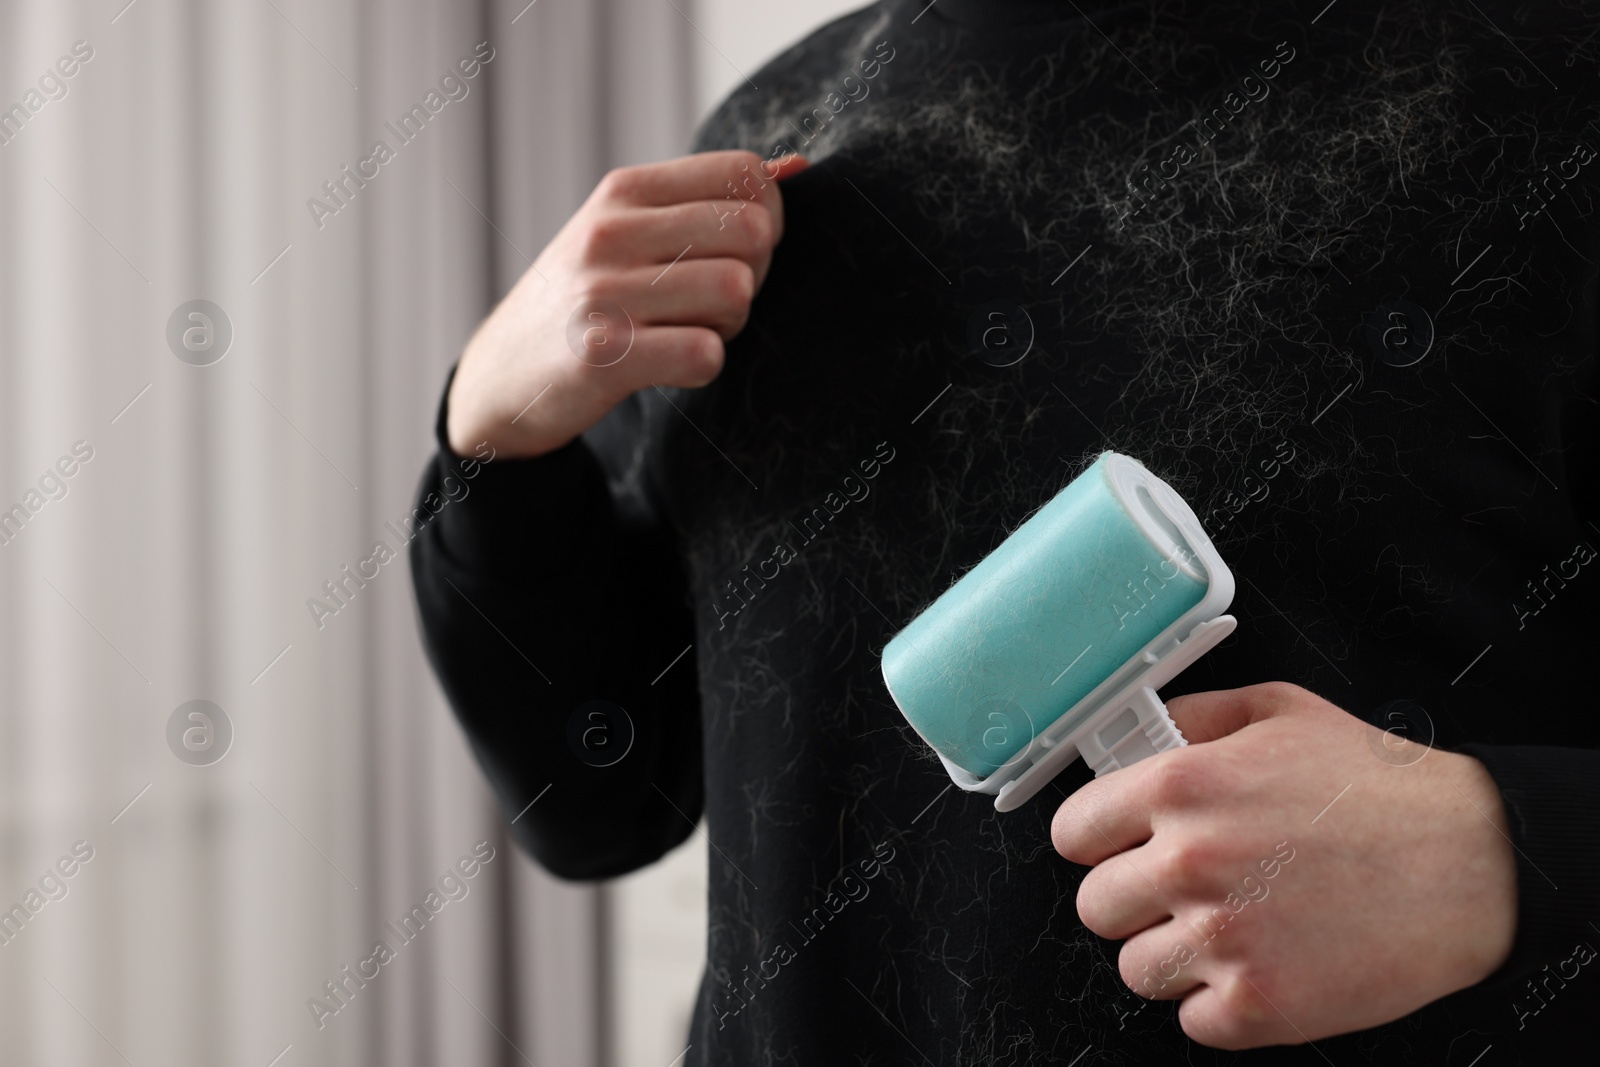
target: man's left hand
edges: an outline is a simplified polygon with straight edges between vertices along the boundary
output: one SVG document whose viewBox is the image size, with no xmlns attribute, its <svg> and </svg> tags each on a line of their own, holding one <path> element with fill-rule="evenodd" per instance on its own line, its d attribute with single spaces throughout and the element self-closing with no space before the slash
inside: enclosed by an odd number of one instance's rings
<svg viewBox="0 0 1600 1067">
<path fill-rule="evenodd" d="M 1175 697 L 1167 707 L 1190 744 L 1085 784 L 1058 809 L 1052 825 L 1053 844 L 1066 859 L 1093 866 L 1078 891 L 1077 908 L 1085 927 L 1106 938 L 1126 939 L 1119 956 L 1121 978 L 1141 997 L 1183 1000 L 1178 1014 L 1184 1032 L 1201 1044 L 1231 1049 L 1303 1042 L 1383 1024 L 1490 975 L 1510 954 L 1516 926 L 1516 868 L 1499 791 L 1483 765 L 1468 756 L 1418 748 L 1405 759 L 1384 759 L 1395 739 L 1292 683 L 1268 684 Z"/>
</svg>

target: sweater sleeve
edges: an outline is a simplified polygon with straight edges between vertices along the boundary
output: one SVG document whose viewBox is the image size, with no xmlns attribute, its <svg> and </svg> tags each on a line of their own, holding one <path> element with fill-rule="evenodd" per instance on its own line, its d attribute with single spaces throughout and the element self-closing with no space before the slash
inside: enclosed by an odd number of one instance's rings
<svg viewBox="0 0 1600 1067">
<path fill-rule="evenodd" d="M 1458 750 L 1483 762 L 1501 792 L 1517 860 L 1517 930 L 1511 956 L 1485 984 L 1509 986 L 1571 955 L 1578 942 L 1600 943 L 1600 933 L 1590 922 L 1600 916 L 1600 751 L 1574 748 L 1466 744 Z"/>
<path fill-rule="evenodd" d="M 431 515 L 412 540 L 409 554 L 427 656 L 520 842 L 550 872 L 571 880 L 616 876 L 652 862 L 690 835 L 704 803 L 695 657 L 672 661 L 693 643 L 693 622 L 673 532 L 646 506 L 619 507 L 601 459 L 583 437 L 533 460 L 494 458 L 486 445 L 472 458 L 453 454 L 445 434 L 449 381 L 435 421 L 438 451 L 422 475 L 417 516 Z M 613 424 L 601 440 L 627 439 L 625 419 L 622 432 Z"/>
<path fill-rule="evenodd" d="M 1579 941 L 1600 946 L 1600 749 L 1470 743 L 1455 748 L 1481 761 L 1501 792 L 1517 863 L 1517 930 L 1510 958 L 1483 984 L 1501 987 L 1520 986 L 1524 979 L 1570 957 Z M 1572 396 L 1564 400 L 1558 416 L 1562 454 L 1559 463 L 1578 537 L 1600 526 L 1600 380 L 1591 361 Z M 1592 280 L 1585 288 L 1589 320 L 1594 325 L 1588 344 L 1600 335 L 1600 309 Z M 1578 700 L 1555 701 L 1549 711 L 1575 719 L 1592 715 Z M 1568 659 L 1574 678 L 1579 668 Z M 1581 684 L 1569 690 L 1582 693 Z"/>
</svg>

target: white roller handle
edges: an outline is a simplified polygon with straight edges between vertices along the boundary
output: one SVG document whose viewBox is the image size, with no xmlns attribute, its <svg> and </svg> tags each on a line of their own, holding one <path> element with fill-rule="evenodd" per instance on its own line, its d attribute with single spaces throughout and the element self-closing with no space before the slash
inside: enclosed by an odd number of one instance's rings
<svg viewBox="0 0 1600 1067">
<path fill-rule="evenodd" d="M 1001 784 L 994 804 L 998 811 L 1011 811 L 1024 804 L 1079 754 L 1100 774 L 1161 751 L 1187 744 L 1171 719 L 1156 692 L 1235 630 L 1236 618 L 1225 614 L 1195 626 L 1190 633 L 1159 654 L 1147 649 L 1140 657 L 1147 669 L 1109 698 L 1102 709 L 1065 736 L 1054 737 L 1049 729 L 1035 741 L 1044 753 L 1016 777 Z M 1091 753 L 1099 753 L 1098 763 Z M 1108 714 L 1104 708 L 1116 708 Z"/>
<path fill-rule="evenodd" d="M 1173 722 L 1165 706 L 1153 688 L 1146 686 L 1134 690 L 1124 702 L 1105 711 L 1089 729 L 1075 740 L 1080 754 L 1098 777 L 1162 752 L 1187 745 L 1187 741 Z"/>
</svg>

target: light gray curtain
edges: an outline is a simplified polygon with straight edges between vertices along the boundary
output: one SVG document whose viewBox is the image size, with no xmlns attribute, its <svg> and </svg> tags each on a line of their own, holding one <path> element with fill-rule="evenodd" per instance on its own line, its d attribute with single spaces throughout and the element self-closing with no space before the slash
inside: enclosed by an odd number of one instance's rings
<svg viewBox="0 0 1600 1067">
<path fill-rule="evenodd" d="M 472 328 L 609 165 L 678 153 L 688 133 L 688 23 L 666 0 L 387 0 L 149 0 L 66 3 L 19 0 L 0 9 L 0 186 L 0 513 L 0 651 L 0 909 L 23 909 L 0 929 L 0 1059 L 8 1063 L 257 1064 L 602 1064 L 606 1057 L 600 896 L 591 888 L 556 885 L 507 846 L 497 812 L 421 657 L 398 525 L 409 511 L 444 372 Z M 224 758 L 206 765 L 168 731 L 176 711 L 193 699 L 215 704 L 234 735 Z M 480 840 L 496 852 L 415 937 L 406 945 L 391 931 Z M 401 553 L 360 586 L 340 572 L 359 571 L 379 541 Z M 495 52 L 473 79 L 440 80 L 485 40 Z M 350 979 L 381 938 L 396 952 L 364 986 Z M 416 104 L 428 120 L 407 144 L 391 130 Z M 316 618 L 307 601 L 335 605 L 324 583 L 342 583 L 345 604 Z M 182 308 L 199 298 L 224 312 L 193 320 Z M 307 1000 L 341 1007 L 318 1027 Z M 361 169 L 381 139 L 394 158 Z M 344 1003 L 323 986 L 343 979 Z"/>
</svg>

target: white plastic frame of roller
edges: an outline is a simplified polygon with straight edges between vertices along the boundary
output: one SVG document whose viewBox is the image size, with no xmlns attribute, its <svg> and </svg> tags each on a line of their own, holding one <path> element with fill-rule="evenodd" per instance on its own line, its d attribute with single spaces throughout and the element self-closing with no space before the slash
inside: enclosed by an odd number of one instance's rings
<svg viewBox="0 0 1600 1067">
<path fill-rule="evenodd" d="M 1204 531 L 1197 516 L 1178 493 L 1133 458 L 1113 452 L 1107 460 L 1106 473 L 1112 492 L 1126 513 L 1159 551 L 1195 579 L 1207 581 L 1207 591 L 1200 601 L 1162 631 L 1123 666 L 1035 736 L 1027 747 L 986 777 L 976 776 L 935 751 L 957 788 L 996 796 L 995 809 L 1010 812 L 1026 802 L 1082 753 L 1100 774 L 1161 750 L 1185 744 L 1154 693 L 1235 629 L 1235 617 L 1222 614 L 1234 599 L 1235 579 Z M 1139 730 L 1122 729 L 1112 740 L 1102 740 L 1110 726 L 1122 727 L 1119 717 L 1131 708 Z"/>
</svg>

